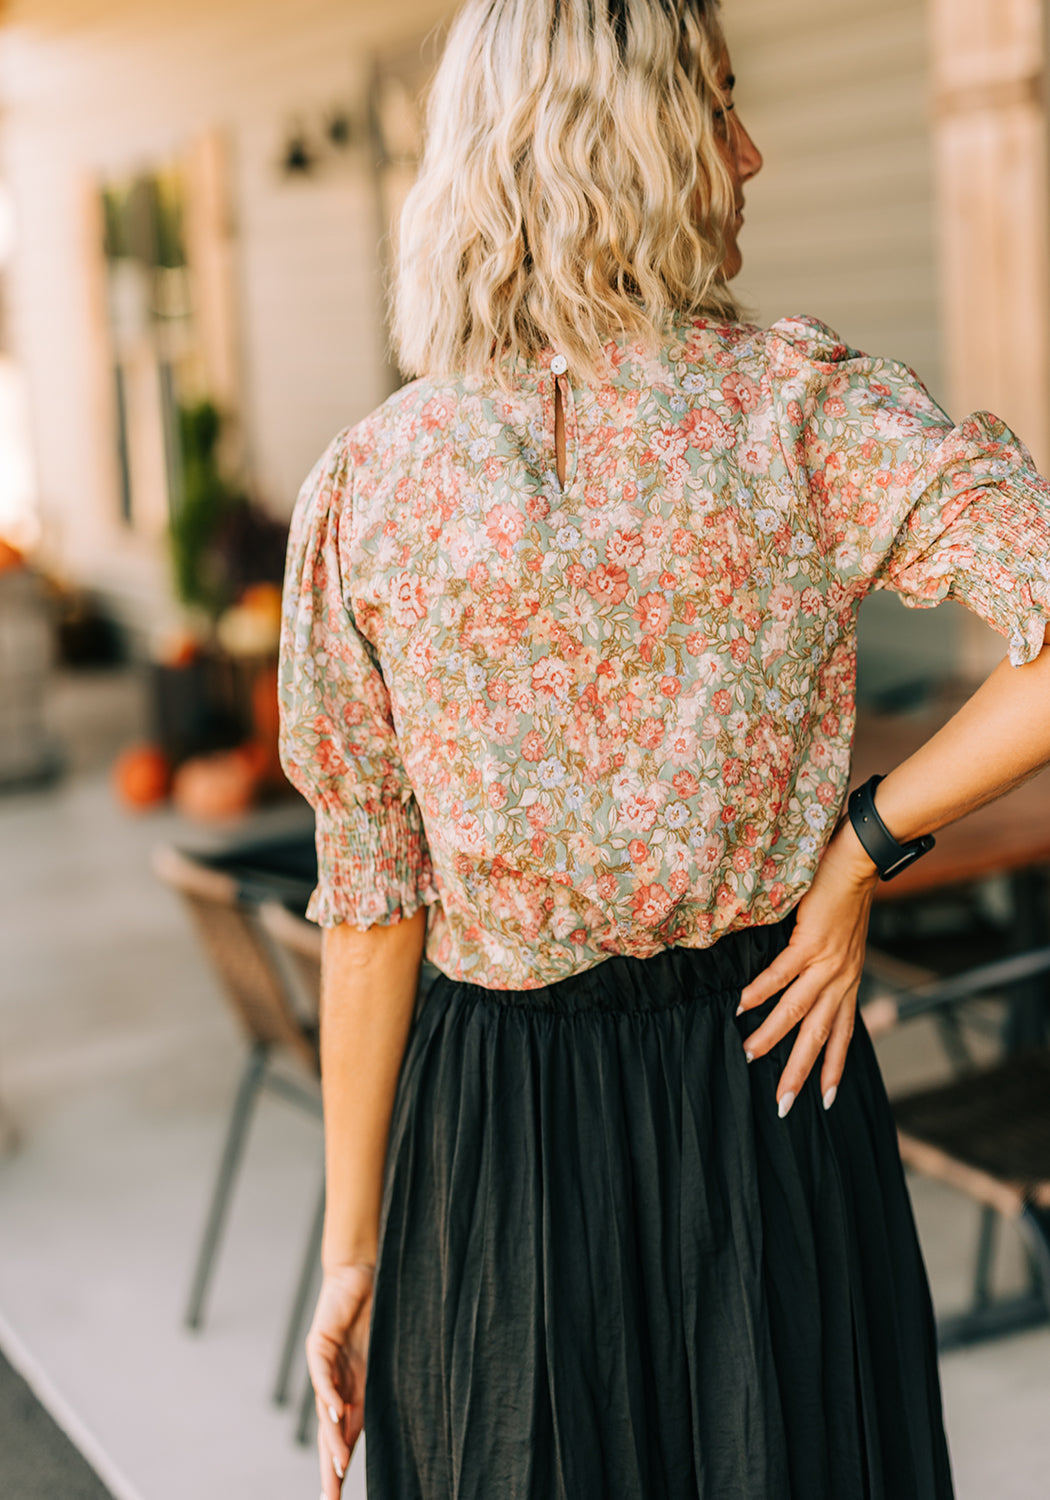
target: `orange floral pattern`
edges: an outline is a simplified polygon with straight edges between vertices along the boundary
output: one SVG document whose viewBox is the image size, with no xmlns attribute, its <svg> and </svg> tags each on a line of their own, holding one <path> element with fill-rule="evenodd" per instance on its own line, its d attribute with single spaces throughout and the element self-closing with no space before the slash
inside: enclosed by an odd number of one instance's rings
<svg viewBox="0 0 1050 1500">
<path fill-rule="evenodd" d="M 853 730 L 856 610 L 869 588 L 892 588 L 914 607 L 955 596 L 1007 636 L 1014 665 L 1037 655 L 1050 614 L 1050 491 L 1023 446 L 998 419 L 980 413 L 955 427 L 906 366 L 857 353 L 818 322 L 793 318 L 764 329 L 694 320 L 676 328 L 657 352 L 610 343 L 615 375 L 599 388 L 560 377 L 566 409 L 567 471 L 563 490 L 554 471 L 554 384 L 550 356 L 514 367 L 509 391 L 473 379 L 417 380 L 333 440 L 300 491 L 289 544 L 281 657 L 282 755 L 287 774 L 316 808 L 320 873 L 309 914 L 323 925 L 388 923 L 429 904 L 427 954 L 446 974 L 492 988 L 538 988 L 618 953 L 648 956 L 672 944 L 705 947 L 729 930 L 781 917 L 808 888 L 847 793 Z"/>
</svg>

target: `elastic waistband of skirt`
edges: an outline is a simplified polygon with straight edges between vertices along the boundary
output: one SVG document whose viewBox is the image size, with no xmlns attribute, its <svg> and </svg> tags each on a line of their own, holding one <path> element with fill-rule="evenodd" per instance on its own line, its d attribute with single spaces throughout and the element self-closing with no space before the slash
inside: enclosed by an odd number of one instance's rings
<svg viewBox="0 0 1050 1500">
<path fill-rule="evenodd" d="M 544 987 L 513 990 L 492 989 L 438 975 L 438 982 L 463 995 L 509 1006 L 565 1014 L 594 1010 L 630 1012 L 667 1009 L 679 1003 L 710 999 L 741 990 L 787 946 L 795 918 L 794 910 L 775 923 L 738 929 L 723 935 L 707 948 L 672 947 L 645 958 L 616 954 L 586 970 Z"/>
</svg>

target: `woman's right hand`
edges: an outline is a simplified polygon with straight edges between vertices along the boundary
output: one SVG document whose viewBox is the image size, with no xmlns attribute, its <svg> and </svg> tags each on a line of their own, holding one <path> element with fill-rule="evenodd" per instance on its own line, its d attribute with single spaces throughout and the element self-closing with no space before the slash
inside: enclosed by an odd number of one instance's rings
<svg viewBox="0 0 1050 1500">
<path fill-rule="evenodd" d="M 823 1051 L 820 1088 L 826 1110 L 833 1101 L 843 1072 L 854 1025 L 857 995 L 863 969 L 869 914 L 879 879 L 878 869 L 862 847 L 848 820 L 844 820 L 825 850 L 812 883 L 798 903 L 789 943 L 741 992 L 741 1012 L 755 1008 L 782 991 L 779 1001 L 745 1041 L 748 1061 L 765 1054 L 797 1025 L 798 1032 L 777 1086 L 776 1095 L 781 1115 L 787 1112 Z"/>
<path fill-rule="evenodd" d="M 374 1268 L 364 1262 L 326 1270 L 306 1344 L 307 1365 L 315 1394 L 318 1417 L 318 1444 L 323 1500 L 338 1500 L 343 1480 L 364 1421 L 364 1395 L 374 1274 Z"/>
</svg>

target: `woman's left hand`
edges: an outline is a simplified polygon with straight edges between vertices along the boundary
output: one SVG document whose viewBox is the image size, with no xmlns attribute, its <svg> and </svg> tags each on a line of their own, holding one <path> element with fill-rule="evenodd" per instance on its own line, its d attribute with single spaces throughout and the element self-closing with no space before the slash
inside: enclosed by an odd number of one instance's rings
<svg viewBox="0 0 1050 1500">
<path fill-rule="evenodd" d="M 776 1089 L 780 1116 L 784 1117 L 823 1050 L 820 1087 L 825 1109 L 833 1102 L 854 1028 L 857 993 L 862 972 L 870 910 L 879 877 L 847 820 L 830 840 L 810 888 L 800 900 L 789 945 L 741 993 L 742 1012 L 760 1005 L 783 989 L 782 998 L 745 1041 L 745 1049 L 752 1059 L 764 1055 L 797 1024 L 799 1031 Z"/>
<path fill-rule="evenodd" d="M 374 1274 L 374 1267 L 360 1263 L 326 1270 L 306 1344 L 307 1361 L 318 1411 L 318 1444 L 323 1500 L 338 1500 L 346 1471 L 364 1424 L 363 1410 Z"/>
</svg>

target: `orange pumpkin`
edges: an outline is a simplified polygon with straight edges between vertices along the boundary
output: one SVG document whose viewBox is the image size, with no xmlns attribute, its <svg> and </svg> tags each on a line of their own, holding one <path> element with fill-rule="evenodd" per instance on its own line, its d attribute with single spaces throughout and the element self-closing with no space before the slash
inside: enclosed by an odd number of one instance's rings
<svg viewBox="0 0 1050 1500">
<path fill-rule="evenodd" d="M 117 796 L 125 807 L 135 810 L 143 810 L 154 806 L 168 798 L 171 782 L 171 763 L 160 746 L 146 743 L 131 746 L 120 754 L 113 766 L 112 780 Z"/>
<path fill-rule="evenodd" d="M 173 799 L 178 810 L 190 820 L 202 822 L 220 821 L 243 815 L 254 802 L 258 778 L 247 757 L 237 750 L 195 757 L 183 763 L 176 773 L 173 786 Z"/>
<path fill-rule="evenodd" d="M 257 779 L 262 779 L 265 775 L 267 766 L 268 756 L 266 747 L 254 740 L 250 740 L 232 749 L 230 754 L 240 759 L 251 774 Z"/>
<path fill-rule="evenodd" d="M 244 591 L 239 602 L 242 606 L 271 618 L 279 625 L 281 620 L 282 608 L 282 590 L 280 586 L 272 583 L 263 583 L 249 586 Z"/>
<path fill-rule="evenodd" d="M 191 666 L 200 657 L 202 650 L 200 641 L 189 630 L 175 630 L 166 635 L 159 644 L 156 660 L 162 665 L 174 669 Z"/>
<path fill-rule="evenodd" d="M 274 664 L 260 669 L 253 678 L 251 693 L 251 713 L 254 738 L 264 756 L 260 774 L 267 784 L 275 787 L 283 784 L 284 776 L 280 761 L 279 750 L 280 711 L 278 696 L 278 667 Z"/>
<path fill-rule="evenodd" d="M 0 537 L 0 572 L 23 567 L 25 560 L 24 555 L 16 548 Z"/>
</svg>

